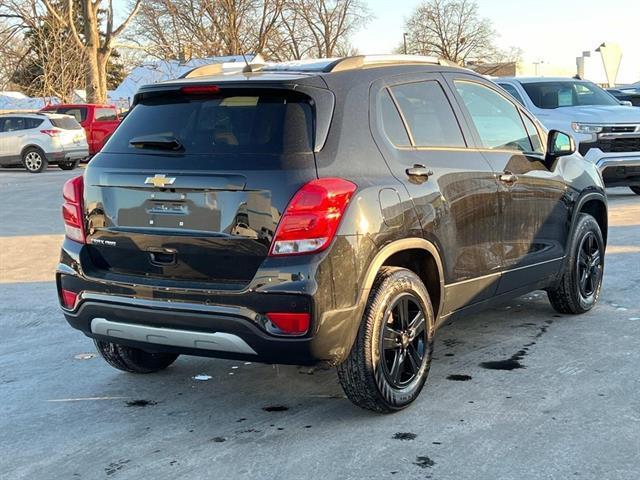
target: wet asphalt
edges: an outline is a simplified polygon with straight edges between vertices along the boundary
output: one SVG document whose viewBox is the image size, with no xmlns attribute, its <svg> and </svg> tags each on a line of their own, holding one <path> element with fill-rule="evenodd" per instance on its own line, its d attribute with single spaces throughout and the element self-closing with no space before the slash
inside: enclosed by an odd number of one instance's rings
<svg viewBox="0 0 640 480">
<path fill-rule="evenodd" d="M 4 269 L 17 254 L 26 258 L 56 255 L 56 246 L 33 248 L 39 236 L 63 233 L 59 217 L 60 187 L 73 173 L 51 170 L 38 176 L 15 170 L 0 170 L 0 240 L 16 252 L 5 256 L 0 269 L 0 478 L 7 479 L 337 479 L 587 479 L 638 480 L 640 472 L 640 197 L 625 189 L 610 189 L 611 229 L 604 284 L 600 305 L 584 316 L 560 316 L 551 309 L 544 292 L 533 292 L 501 306 L 445 325 L 438 333 L 431 373 L 423 394 L 410 409 L 391 415 L 377 415 L 354 407 L 344 398 L 334 371 L 329 370 L 183 357 L 165 372 L 140 377 L 113 370 L 97 356 L 91 340 L 67 326 L 57 307 L 54 281 L 45 281 L 48 270 L 10 278 Z M 34 270 L 51 267 L 34 261 Z"/>
</svg>

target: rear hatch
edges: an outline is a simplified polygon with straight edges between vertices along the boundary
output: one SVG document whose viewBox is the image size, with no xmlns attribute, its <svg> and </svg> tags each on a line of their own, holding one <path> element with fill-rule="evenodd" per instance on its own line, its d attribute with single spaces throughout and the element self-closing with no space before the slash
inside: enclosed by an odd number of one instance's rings
<svg viewBox="0 0 640 480">
<path fill-rule="evenodd" d="M 85 132 L 81 125 L 76 121 L 74 117 L 66 115 L 62 116 L 49 117 L 49 120 L 53 127 L 55 127 L 58 131 L 57 137 L 62 147 L 65 151 L 76 150 L 87 148 L 87 144 Z"/>
<path fill-rule="evenodd" d="M 255 88 L 235 88 L 187 93 L 180 89 L 143 95 L 97 157 L 89 164 L 85 177 L 85 206 L 89 221 L 87 238 L 90 268 L 96 273 L 130 276 L 181 282 L 204 282 L 220 284 L 226 288 L 241 288 L 251 280 L 268 253 L 280 216 L 293 195 L 302 185 L 316 177 L 313 147 L 313 108 L 310 98 L 293 91 Z"/>
</svg>

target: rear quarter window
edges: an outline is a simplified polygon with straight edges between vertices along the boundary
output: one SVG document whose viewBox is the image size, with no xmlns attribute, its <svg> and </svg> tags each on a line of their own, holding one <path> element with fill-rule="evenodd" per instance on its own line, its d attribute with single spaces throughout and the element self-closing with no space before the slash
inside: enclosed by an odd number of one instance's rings
<svg viewBox="0 0 640 480">
<path fill-rule="evenodd" d="M 182 147 L 174 153 L 182 155 L 197 155 L 226 154 L 233 155 L 244 168 L 247 163 L 266 162 L 266 156 L 296 153 L 311 153 L 313 142 L 313 110 L 308 98 L 294 92 L 260 91 L 249 92 L 245 89 L 211 96 L 194 95 L 190 96 L 169 93 L 142 100 L 132 109 L 103 150 L 108 153 L 124 153 L 157 154 L 158 150 L 150 148 L 135 148 L 130 143 L 132 139 L 151 136 L 176 139 Z M 239 155 L 253 154 L 250 158 Z"/>
<path fill-rule="evenodd" d="M 26 124 L 25 125 L 27 129 L 34 129 L 39 127 L 44 121 L 43 119 L 29 118 L 25 119 Z"/>
</svg>

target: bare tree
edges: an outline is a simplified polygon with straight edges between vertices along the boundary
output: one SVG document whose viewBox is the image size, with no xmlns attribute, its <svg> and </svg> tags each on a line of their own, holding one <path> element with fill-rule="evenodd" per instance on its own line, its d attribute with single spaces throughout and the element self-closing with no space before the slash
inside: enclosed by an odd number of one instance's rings
<svg viewBox="0 0 640 480">
<path fill-rule="evenodd" d="M 490 20 L 480 17 L 477 4 L 472 0 L 429 0 L 418 6 L 406 23 L 407 37 L 407 53 L 423 55 L 434 55 L 463 65 L 470 62 L 482 62 L 496 53 L 494 42 L 496 35 Z"/>
<path fill-rule="evenodd" d="M 344 53 L 351 49 L 349 41 L 352 34 L 368 20 L 368 12 L 361 0 L 145 0 L 134 23 L 134 27 L 128 38 L 136 42 L 151 55 L 157 58 L 187 61 L 193 57 L 200 57 L 249 54 L 260 54 L 268 60 L 298 59 L 311 56 L 332 56 Z"/>
<path fill-rule="evenodd" d="M 2 21 L 0 24 L 0 90 L 7 89 L 13 84 L 12 79 L 17 66 L 27 54 L 27 49 L 21 37 L 21 25 L 12 24 Z"/>
<path fill-rule="evenodd" d="M 289 8 L 302 18 L 303 26 L 298 32 L 303 36 L 297 40 L 303 45 L 305 37 L 313 43 L 310 52 L 312 56 L 325 57 L 331 57 L 349 54 L 353 51 L 349 41 L 352 34 L 367 23 L 370 18 L 369 12 L 364 3 L 359 0 L 290 0 Z"/>
<path fill-rule="evenodd" d="M 129 39 L 136 42 L 152 56 L 157 58 L 187 61 L 194 57 L 237 55 L 250 53 L 263 54 L 271 52 L 272 39 L 277 39 L 285 0 L 147 0 L 142 4 Z"/>
<path fill-rule="evenodd" d="M 83 64 L 84 57 L 82 50 L 78 48 L 69 33 L 68 29 L 53 16 L 47 13 L 36 0 L 3 0 L 0 10 L 0 15 L 8 20 L 0 31 L 0 67 L 4 72 L 4 84 L 11 83 L 30 96 L 57 97 L 66 102 L 73 98 L 75 90 L 83 88 L 84 75 Z"/>
<path fill-rule="evenodd" d="M 79 48 L 83 51 L 86 65 L 85 72 L 85 87 L 88 101 L 94 103 L 105 103 L 107 96 L 107 65 L 113 52 L 115 39 L 120 36 L 137 13 L 142 0 L 136 0 L 131 10 L 126 18 L 118 27 L 114 27 L 114 17 L 113 0 L 107 0 L 104 10 L 102 0 L 79 0 L 78 2 L 81 6 L 80 11 L 76 11 L 74 0 L 68 0 L 64 8 L 50 0 L 41 0 L 50 14 L 58 21 L 70 30 L 73 38 Z M 80 32 L 76 26 L 76 14 L 80 15 L 82 30 Z M 106 15 L 106 20 L 103 21 L 102 14 Z"/>
</svg>

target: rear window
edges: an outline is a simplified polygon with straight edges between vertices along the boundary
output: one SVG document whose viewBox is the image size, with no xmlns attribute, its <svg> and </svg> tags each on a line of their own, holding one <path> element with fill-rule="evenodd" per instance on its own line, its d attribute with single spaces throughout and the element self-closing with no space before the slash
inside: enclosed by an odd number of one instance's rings
<svg viewBox="0 0 640 480">
<path fill-rule="evenodd" d="M 59 108 L 48 110 L 47 111 L 53 112 L 61 114 L 73 116 L 77 122 L 84 122 L 87 117 L 87 107 L 59 107 Z"/>
<path fill-rule="evenodd" d="M 80 124 L 76 120 L 75 118 L 71 117 L 65 117 L 63 118 L 50 118 L 50 121 L 53 126 L 65 130 L 77 130 L 82 128 Z"/>
<path fill-rule="evenodd" d="M 117 110 L 110 108 L 97 108 L 95 112 L 95 121 L 113 121 L 117 120 Z"/>
<path fill-rule="evenodd" d="M 103 150 L 110 153 L 158 153 L 152 146 L 133 147 L 130 143 L 134 139 L 159 137 L 177 140 L 181 147 L 176 153 L 191 155 L 214 154 L 234 154 L 249 153 L 262 154 L 307 153 L 312 151 L 312 108 L 307 98 L 292 92 L 273 92 L 265 91 L 248 93 L 244 92 L 232 92 L 211 96 L 187 96 L 175 94 L 165 94 L 159 97 L 144 99 L 132 109 Z"/>
</svg>

